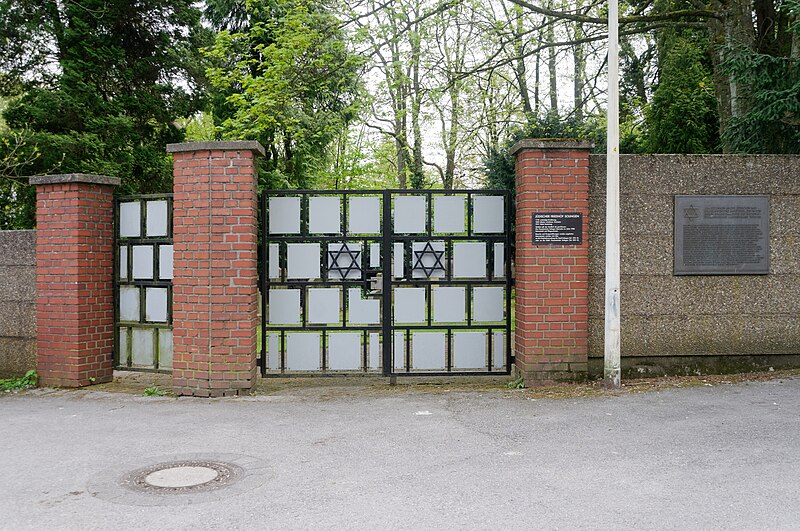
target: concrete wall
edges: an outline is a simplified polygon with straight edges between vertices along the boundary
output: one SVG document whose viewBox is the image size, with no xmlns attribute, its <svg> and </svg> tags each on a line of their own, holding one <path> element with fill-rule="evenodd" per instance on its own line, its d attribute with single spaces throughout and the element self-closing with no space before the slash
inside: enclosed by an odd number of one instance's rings
<svg viewBox="0 0 800 531">
<path fill-rule="evenodd" d="M 0 377 L 21 375 L 28 370 L 36 368 L 36 253 L 36 233 L 32 230 L 0 231 Z"/>
<path fill-rule="evenodd" d="M 623 371 L 626 375 L 739 371 L 758 368 L 800 366 L 800 157 L 784 156 L 653 155 L 620 157 L 622 343 Z M 770 274 L 762 276 L 673 276 L 673 197 L 677 194 L 770 194 Z M 592 156 L 590 160 L 589 325 L 589 374 L 602 373 L 604 292 L 605 156 Z"/>
</svg>

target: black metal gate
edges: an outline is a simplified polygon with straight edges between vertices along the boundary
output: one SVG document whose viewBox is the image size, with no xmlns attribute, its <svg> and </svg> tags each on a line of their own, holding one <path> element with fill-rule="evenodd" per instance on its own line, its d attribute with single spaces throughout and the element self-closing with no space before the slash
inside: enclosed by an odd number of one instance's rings
<svg viewBox="0 0 800 531">
<path fill-rule="evenodd" d="M 387 376 L 418 374 L 435 375 L 508 374 L 511 364 L 512 289 L 511 258 L 511 197 L 507 191 L 471 190 L 303 191 L 268 191 L 261 196 L 262 250 L 261 286 L 262 308 L 260 366 L 263 376 L 310 372 L 341 373 L 377 372 Z"/>
<path fill-rule="evenodd" d="M 173 271 L 172 194 L 122 196 L 115 200 L 115 261 L 114 272 L 115 316 L 115 369 L 169 372 L 172 368 L 172 285 Z"/>
</svg>

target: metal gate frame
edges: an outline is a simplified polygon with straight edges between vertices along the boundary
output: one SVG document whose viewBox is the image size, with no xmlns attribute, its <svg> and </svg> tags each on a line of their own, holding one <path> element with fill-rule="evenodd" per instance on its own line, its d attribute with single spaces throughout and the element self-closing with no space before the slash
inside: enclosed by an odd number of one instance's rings
<svg viewBox="0 0 800 531">
<path fill-rule="evenodd" d="M 173 194 L 169 193 L 117 196 L 114 200 L 114 264 L 113 268 L 114 326 L 114 369 L 147 372 L 170 373 L 172 353 L 172 277 L 161 278 L 160 269 L 160 248 L 173 246 Z M 162 321 L 149 321 L 146 310 L 147 288 L 155 288 L 166 290 L 167 295 L 166 308 L 166 319 Z M 148 234 L 147 205 L 152 202 L 166 202 L 166 234 L 154 236 Z M 138 236 L 122 236 L 121 204 L 139 203 Z M 137 278 L 134 274 L 134 247 L 152 247 L 152 274 L 150 278 Z M 136 363 L 134 331 L 144 332 L 152 334 L 152 344 L 151 348 L 152 364 Z M 138 290 L 138 317 L 133 320 L 123 320 L 121 314 L 121 291 L 124 287 Z M 121 258 L 125 260 L 124 266 L 120 262 Z"/>
<path fill-rule="evenodd" d="M 285 333 L 290 330 L 321 331 L 321 351 L 326 352 L 327 331 L 358 331 L 363 333 L 362 356 L 363 363 L 361 371 L 325 372 L 326 355 L 322 355 L 322 365 L 315 375 L 350 375 L 366 372 L 367 349 L 366 338 L 370 332 L 381 332 L 382 376 L 447 376 L 508 375 L 514 362 L 512 350 L 512 247 L 514 239 L 512 233 L 513 207 L 510 190 L 423 190 L 393 189 L 382 190 L 264 190 L 260 203 L 261 260 L 259 284 L 262 297 L 261 312 L 261 348 L 258 361 L 263 377 L 292 375 L 285 370 L 285 355 L 281 354 L 281 365 L 278 373 L 268 373 L 267 358 L 268 332 L 280 333 L 281 352 L 285 351 Z M 307 311 L 301 311 L 301 328 L 267 325 L 268 292 L 272 285 L 290 286 L 342 287 L 343 307 L 347 307 L 347 286 L 367 287 L 375 279 L 368 277 L 369 269 L 364 269 L 360 279 L 333 281 L 325 278 L 312 282 L 272 281 L 269 272 L 269 243 L 321 243 L 321 266 L 325 266 L 329 242 L 358 242 L 363 245 L 361 263 L 370 263 L 363 258 L 370 243 L 380 243 L 381 303 L 381 316 L 379 325 L 340 326 L 310 325 L 307 321 Z M 392 255 L 395 243 L 445 241 L 445 255 L 452 259 L 453 242 L 483 240 L 491 250 L 496 242 L 504 244 L 504 279 L 495 279 L 488 272 L 493 270 L 494 253 L 487 251 L 487 279 L 452 279 L 453 267 L 444 266 L 445 278 L 413 278 L 413 265 L 400 280 L 392 277 Z M 312 197 L 336 196 L 342 198 L 343 220 L 347 220 L 348 196 L 381 196 L 381 235 L 348 235 L 346 223 L 342 224 L 341 233 L 337 235 L 308 234 L 308 199 Z M 432 327 L 446 331 L 445 353 L 446 371 L 411 371 L 410 344 L 412 330 L 426 330 Z M 452 370 L 453 350 L 453 331 L 477 329 L 487 331 L 488 362 L 486 371 Z M 432 320 L 432 290 L 434 285 L 465 286 L 467 299 L 467 315 L 464 324 L 433 325 Z M 502 325 L 474 325 L 471 321 L 472 287 L 476 284 L 505 286 L 505 319 Z M 393 234 L 392 198 L 400 195 L 425 195 L 428 207 L 425 234 Z M 433 196 L 466 196 L 467 213 L 466 234 L 433 234 Z M 392 295 L 395 287 L 404 285 L 425 286 L 427 323 L 419 325 L 394 324 Z M 300 217 L 301 229 L 299 235 L 268 235 L 269 218 L 268 197 L 300 197 Z M 476 236 L 473 232 L 473 196 L 503 196 L 505 232 Z M 405 371 L 396 371 L 392 360 L 395 332 L 404 332 Z M 505 333 L 505 362 L 502 369 L 493 369 L 494 331 Z M 404 245 L 404 264 L 413 252 L 412 245 Z M 306 308 L 305 289 L 301 289 L 301 308 Z"/>
</svg>

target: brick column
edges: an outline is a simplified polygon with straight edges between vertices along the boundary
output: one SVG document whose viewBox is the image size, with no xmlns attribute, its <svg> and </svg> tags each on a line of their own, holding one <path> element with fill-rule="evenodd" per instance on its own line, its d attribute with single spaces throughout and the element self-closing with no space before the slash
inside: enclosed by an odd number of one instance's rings
<svg viewBox="0 0 800 531">
<path fill-rule="evenodd" d="M 40 384 L 48 386 L 76 387 L 111 381 L 113 372 L 114 331 L 113 254 L 114 231 L 113 188 L 121 182 L 118 178 L 81 174 L 30 177 L 30 183 L 37 186 L 37 216 L 36 255 L 37 295 L 37 366 Z"/>
<path fill-rule="evenodd" d="M 257 178 L 254 165 L 256 155 L 264 155 L 264 149 L 257 141 L 169 144 L 166 149 L 174 156 L 173 236 L 174 242 L 173 315 L 173 385 L 177 394 L 207 397 L 233 395 L 250 390 L 256 378 L 257 278 Z"/>
<path fill-rule="evenodd" d="M 522 140 L 513 147 L 512 154 L 516 155 L 516 312 L 515 345 L 516 367 L 527 383 L 586 379 L 588 371 L 588 167 L 591 142 L 568 140 Z M 533 245 L 533 213 L 579 212 L 583 215 L 582 243 L 578 245 Z"/>
</svg>

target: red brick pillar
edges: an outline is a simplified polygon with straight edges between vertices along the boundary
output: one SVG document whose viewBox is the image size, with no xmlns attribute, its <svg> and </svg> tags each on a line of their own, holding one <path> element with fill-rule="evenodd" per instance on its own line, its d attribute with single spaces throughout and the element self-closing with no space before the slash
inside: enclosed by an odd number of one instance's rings
<svg viewBox="0 0 800 531">
<path fill-rule="evenodd" d="M 588 370 L 588 169 L 591 142 L 568 140 L 522 140 L 511 150 L 516 157 L 516 306 L 515 351 L 517 369 L 529 385 L 538 382 L 586 379 Z M 582 217 L 581 244 L 550 244 L 534 245 L 533 214 L 549 214 L 581 213 Z"/>
<path fill-rule="evenodd" d="M 121 181 L 117 178 L 82 173 L 31 177 L 29 182 L 37 186 L 36 274 L 37 278 L 37 368 L 40 384 L 48 386 L 77 387 L 111 381 L 113 373 L 114 329 L 113 256 L 114 231 L 113 188 Z"/>
<path fill-rule="evenodd" d="M 177 394 L 207 397 L 233 395 L 248 391 L 253 386 L 256 376 L 257 281 L 257 178 L 254 164 L 256 155 L 264 155 L 264 149 L 257 141 L 169 144 L 166 149 L 174 156 L 173 233 L 174 245 L 173 316 L 173 385 Z"/>
</svg>

